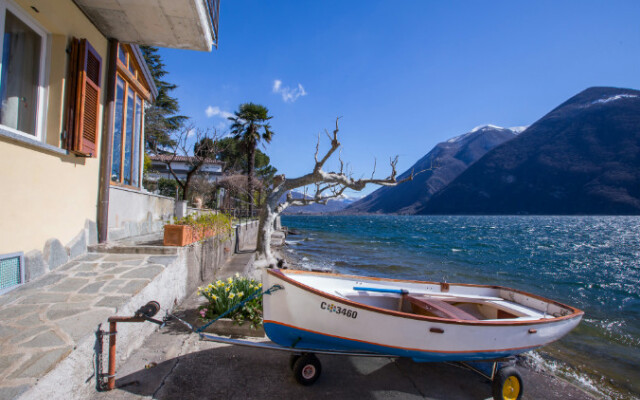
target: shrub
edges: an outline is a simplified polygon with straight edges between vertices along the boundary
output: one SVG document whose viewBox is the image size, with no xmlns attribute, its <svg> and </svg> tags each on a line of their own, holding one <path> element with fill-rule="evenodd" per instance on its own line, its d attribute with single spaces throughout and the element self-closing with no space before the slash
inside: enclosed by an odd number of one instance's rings
<svg viewBox="0 0 640 400">
<path fill-rule="evenodd" d="M 176 190 L 178 190 L 178 195 L 180 199 L 182 195 L 182 190 L 174 179 L 163 178 L 159 178 L 157 182 L 157 187 L 159 194 L 165 196 L 175 198 L 176 196 Z"/>
<path fill-rule="evenodd" d="M 232 231 L 232 221 L 231 217 L 225 214 L 205 213 L 199 215 L 191 214 L 175 222 L 176 225 L 187 225 L 192 227 L 194 231 L 199 233 L 203 239 L 206 235 L 207 231 L 216 235 L 224 235 L 229 236 Z"/>
<path fill-rule="evenodd" d="M 246 278 L 236 274 L 234 278 L 229 278 L 225 281 L 219 280 L 204 287 L 198 288 L 198 295 L 202 295 L 208 300 L 208 304 L 199 307 L 200 316 L 203 321 L 213 320 L 242 302 L 253 294 L 262 290 L 262 284 L 252 279 Z M 262 303 L 261 296 L 258 294 L 243 305 L 226 316 L 241 325 L 245 322 L 250 322 L 253 328 L 257 328 L 262 322 Z"/>
</svg>

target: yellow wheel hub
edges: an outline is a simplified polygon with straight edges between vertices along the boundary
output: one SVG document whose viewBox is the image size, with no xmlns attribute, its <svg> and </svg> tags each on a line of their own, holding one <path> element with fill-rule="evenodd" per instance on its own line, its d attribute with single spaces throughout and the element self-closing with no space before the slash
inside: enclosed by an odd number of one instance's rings
<svg viewBox="0 0 640 400">
<path fill-rule="evenodd" d="M 503 399 L 508 400 L 516 400 L 520 393 L 521 388 L 520 387 L 520 383 L 516 376 L 509 376 L 505 381 L 503 387 L 502 393 Z"/>
</svg>

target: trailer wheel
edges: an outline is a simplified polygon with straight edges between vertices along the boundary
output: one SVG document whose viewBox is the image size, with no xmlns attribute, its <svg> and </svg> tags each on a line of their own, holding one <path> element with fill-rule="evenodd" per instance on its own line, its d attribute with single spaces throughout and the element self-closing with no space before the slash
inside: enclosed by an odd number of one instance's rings
<svg viewBox="0 0 640 400">
<path fill-rule="evenodd" d="M 289 366 L 291 370 L 293 370 L 296 362 L 301 356 L 300 354 L 294 354 L 290 356 L 289 361 Z"/>
<path fill-rule="evenodd" d="M 493 380 L 492 384 L 493 398 L 496 400 L 519 400 L 522 398 L 523 390 L 523 381 L 521 375 L 514 366 L 508 366 L 498 370 Z"/>
<path fill-rule="evenodd" d="M 321 364 L 317 357 L 314 354 L 306 353 L 302 355 L 295 361 L 293 369 L 295 379 L 299 383 L 306 386 L 312 385 L 319 377 L 321 373 Z"/>
</svg>

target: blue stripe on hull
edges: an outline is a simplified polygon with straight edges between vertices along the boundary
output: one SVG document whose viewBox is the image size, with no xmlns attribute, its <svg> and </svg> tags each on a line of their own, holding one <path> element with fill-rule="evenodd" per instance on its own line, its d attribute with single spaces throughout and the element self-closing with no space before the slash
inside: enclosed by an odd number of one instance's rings
<svg viewBox="0 0 640 400">
<path fill-rule="evenodd" d="M 267 336 L 274 342 L 284 347 L 293 347 L 303 349 L 346 351 L 364 351 L 410 358 L 418 362 L 464 361 L 485 360 L 506 357 L 528 351 L 533 349 L 506 350 L 494 352 L 483 352 L 455 353 L 419 351 L 373 344 L 342 338 L 338 338 L 274 323 L 264 323 L 264 329 Z"/>
</svg>

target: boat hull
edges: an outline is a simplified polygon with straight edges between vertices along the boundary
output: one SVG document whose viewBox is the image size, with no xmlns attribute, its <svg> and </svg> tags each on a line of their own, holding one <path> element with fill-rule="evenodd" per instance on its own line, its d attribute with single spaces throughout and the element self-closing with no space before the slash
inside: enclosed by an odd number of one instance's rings
<svg viewBox="0 0 640 400">
<path fill-rule="evenodd" d="M 268 270 L 263 277 L 264 287 L 280 285 L 283 289 L 264 296 L 264 328 L 267 335 L 273 342 L 286 347 L 343 351 L 364 351 L 412 358 L 418 361 L 463 361 L 486 360 L 506 357 L 531 350 L 558 339 L 567 333 L 580 322 L 582 311 L 573 316 L 520 323 L 503 323 L 476 321 L 454 321 L 380 310 L 323 292 L 291 280 L 284 274 Z"/>
</svg>

